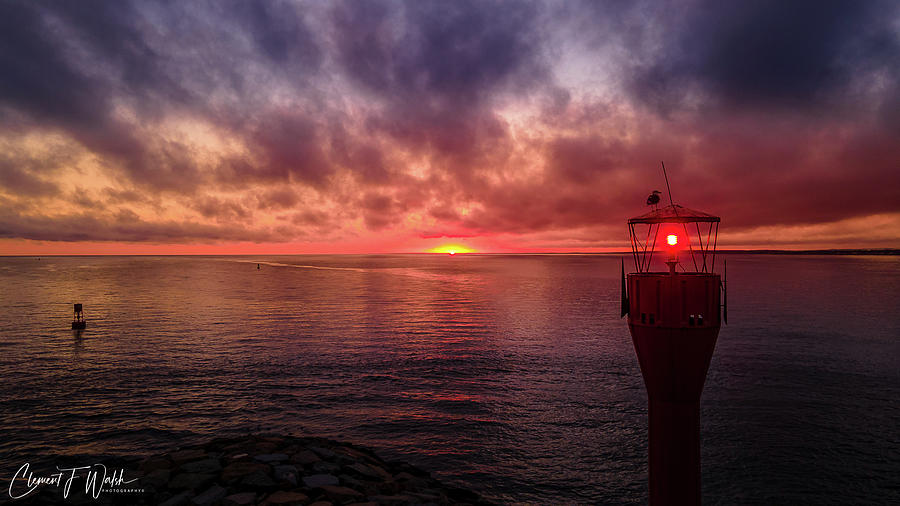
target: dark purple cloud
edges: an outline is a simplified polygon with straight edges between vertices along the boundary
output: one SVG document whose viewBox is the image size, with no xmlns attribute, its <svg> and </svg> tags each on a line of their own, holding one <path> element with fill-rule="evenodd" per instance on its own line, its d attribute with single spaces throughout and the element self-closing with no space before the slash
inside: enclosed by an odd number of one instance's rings
<svg viewBox="0 0 900 506">
<path fill-rule="evenodd" d="M 786 2 L 771 0 L 748 2 L 719 2 L 706 0 L 684 4 L 676 2 L 669 5 L 667 23 L 645 28 L 658 30 L 662 40 L 636 68 L 630 91 L 641 101 L 665 110 L 681 108 L 692 91 L 706 94 L 704 106 L 759 107 L 775 110 L 799 109 L 812 114 L 843 112 L 842 106 L 853 106 L 867 86 L 882 72 L 895 83 L 900 65 L 900 41 L 897 36 L 897 4 L 889 1 L 854 2 L 805 0 Z"/>
<path fill-rule="evenodd" d="M 646 192 L 663 187 L 658 168 L 660 158 L 670 166 L 676 201 L 722 214 L 736 232 L 766 225 L 810 225 L 900 211 L 900 6 L 888 1 L 856 2 L 530 2 L 478 1 L 216 2 L 33 2 L 10 0 L 0 6 L 0 237 L 73 241 L 285 241 L 394 232 L 423 237 L 541 233 L 559 244 L 588 244 L 591 232 L 600 235 L 642 209 Z"/>
<path fill-rule="evenodd" d="M 111 241 L 167 243 L 178 242 L 239 241 L 270 242 L 280 242 L 279 238 L 273 233 L 233 227 L 229 225 L 213 225 L 188 221 L 159 221 L 149 222 L 127 210 L 104 215 L 92 212 L 71 213 L 60 215 L 36 216 L 32 214 L 24 214 L 5 207 L 0 202 L 0 238 L 20 238 L 45 241 Z"/>
</svg>

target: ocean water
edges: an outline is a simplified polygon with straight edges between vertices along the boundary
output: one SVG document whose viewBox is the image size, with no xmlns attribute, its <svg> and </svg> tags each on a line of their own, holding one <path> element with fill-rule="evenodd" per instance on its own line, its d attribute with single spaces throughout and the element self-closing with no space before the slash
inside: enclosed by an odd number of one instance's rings
<svg viewBox="0 0 900 506">
<path fill-rule="evenodd" d="M 626 324 L 619 316 L 619 256 L 395 255 L 379 256 L 0 258 L 0 484 L 5 488 L 22 462 L 45 468 L 64 455 L 142 455 L 217 436 L 261 430 L 332 437 L 374 447 L 386 458 L 404 459 L 428 469 L 444 481 L 469 487 L 500 503 L 646 503 L 646 395 Z M 900 503 L 900 257 L 728 255 L 729 323 L 721 331 L 702 399 L 703 497 L 707 504 L 845 504 Z M 69 327 L 73 302 L 84 303 L 89 328 L 77 337 Z"/>
</svg>

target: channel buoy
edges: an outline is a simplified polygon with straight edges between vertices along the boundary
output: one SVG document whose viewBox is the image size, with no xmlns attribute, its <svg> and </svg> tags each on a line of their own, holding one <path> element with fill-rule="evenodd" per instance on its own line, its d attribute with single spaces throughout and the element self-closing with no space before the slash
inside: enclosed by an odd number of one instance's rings
<svg viewBox="0 0 900 506">
<path fill-rule="evenodd" d="M 72 329 L 78 330 L 82 330 L 86 328 L 86 321 L 84 317 L 82 304 L 78 303 L 74 303 L 74 317 L 72 323 Z"/>
</svg>

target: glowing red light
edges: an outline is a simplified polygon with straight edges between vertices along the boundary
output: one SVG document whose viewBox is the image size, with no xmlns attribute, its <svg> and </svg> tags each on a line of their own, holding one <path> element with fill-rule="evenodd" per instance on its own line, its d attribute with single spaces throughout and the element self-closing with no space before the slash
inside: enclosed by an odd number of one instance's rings
<svg viewBox="0 0 900 506">
<path fill-rule="evenodd" d="M 678 240 L 677 236 L 673 234 L 671 234 L 667 236 L 667 241 L 668 245 L 673 246 L 677 245 Z"/>
</svg>

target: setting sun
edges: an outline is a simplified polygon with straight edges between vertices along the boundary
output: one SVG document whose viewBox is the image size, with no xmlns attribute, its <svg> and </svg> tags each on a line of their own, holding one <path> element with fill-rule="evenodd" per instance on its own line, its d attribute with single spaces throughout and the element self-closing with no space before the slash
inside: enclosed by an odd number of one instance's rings
<svg viewBox="0 0 900 506">
<path fill-rule="evenodd" d="M 428 253 L 445 253 L 450 255 L 454 255 L 458 253 L 473 253 L 478 252 L 471 248 L 461 245 L 457 244 L 444 244 L 427 250 Z"/>
</svg>

